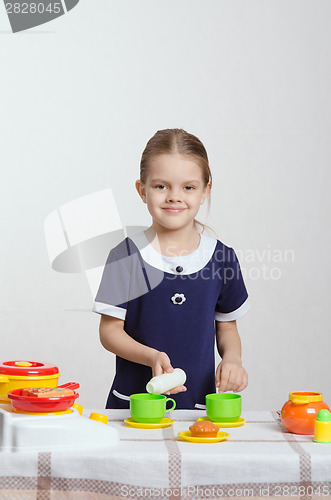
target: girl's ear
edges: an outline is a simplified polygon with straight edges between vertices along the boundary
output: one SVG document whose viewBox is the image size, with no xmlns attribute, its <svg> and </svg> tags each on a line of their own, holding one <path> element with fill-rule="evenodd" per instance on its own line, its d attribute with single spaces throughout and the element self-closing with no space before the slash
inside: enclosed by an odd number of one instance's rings
<svg viewBox="0 0 331 500">
<path fill-rule="evenodd" d="M 204 189 L 201 199 L 200 205 L 201 204 L 202 205 L 207 197 L 209 195 L 211 190 L 211 185 L 209 181 L 208 183 Z"/>
<path fill-rule="evenodd" d="M 142 182 L 141 180 L 137 180 L 135 184 L 136 188 L 138 192 L 138 193 L 142 199 L 143 202 L 146 203 L 146 199 L 145 186 Z"/>
</svg>

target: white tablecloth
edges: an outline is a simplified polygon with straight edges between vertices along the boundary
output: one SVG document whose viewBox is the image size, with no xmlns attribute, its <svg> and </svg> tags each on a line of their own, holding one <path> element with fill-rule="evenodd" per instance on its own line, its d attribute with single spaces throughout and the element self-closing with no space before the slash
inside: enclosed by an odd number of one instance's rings
<svg viewBox="0 0 331 500">
<path fill-rule="evenodd" d="M 122 420 L 130 416 L 127 410 L 84 410 L 87 415 L 94 411 L 108 415 L 110 424 L 119 430 L 120 443 L 106 450 L 80 451 L 76 450 L 49 452 L 0 453 L 0 499 L 74 499 L 99 500 L 113 498 L 175 498 L 284 497 L 305 499 L 310 498 L 331 498 L 331 444 L 314 444 L 312 436 L 302 436 L 289 433 L 282 425 L 277 414 L 265 411 L 247 412 L 242 415 L 248 421 L 242 427 L 223 429 L 231 435 L 226 441 L 211 444 L 182 442 L 177 439 L 177 433 L 186 430 L 200 416 L 206 415 L 204 411 L 176 410 L 166 415 L 176 420 L 171 427 L 151 430 L 137 429 L 126 426 Z"/>
</svg>

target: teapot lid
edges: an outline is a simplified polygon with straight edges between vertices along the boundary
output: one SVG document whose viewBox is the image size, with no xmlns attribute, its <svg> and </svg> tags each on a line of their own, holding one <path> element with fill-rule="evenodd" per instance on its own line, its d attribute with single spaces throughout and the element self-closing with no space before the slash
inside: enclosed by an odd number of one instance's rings
<svg viewBox="0 0 331 500">
<path fill-rule="evenodd" d="M 59 373 L 59 368 L 55 365 L 50 363 L 46 363 L 24 360 L 15 360 L 13 361 L 0 361 L 0 374 L 10 375 L 17 376 L 42 376 L 51 375 Z"/>
<path fill-rule="evenodd" d="M 295 391 L 297 392 L 293 392 L 289 393 L 289 399 L 292 403 L 297 404 L 306 404 L 310 403 L 323 401 L 323 394 L 319 392 L 301 391 Z"/>
</svg>

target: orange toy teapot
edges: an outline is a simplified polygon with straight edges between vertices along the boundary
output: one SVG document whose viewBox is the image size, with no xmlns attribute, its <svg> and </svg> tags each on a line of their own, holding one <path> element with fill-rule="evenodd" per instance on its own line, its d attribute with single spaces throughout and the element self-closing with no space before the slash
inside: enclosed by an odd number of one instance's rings
<svg viewBox="0 0 331 500">
<path fill-rule="evenodd" d="M 284 426 L 291 432 L 297 434 L 302 434 L 307 435 L 314 434 L 314 425 L 318 412 L 323 409 L 330 410 L 329 406 L 323 401 L 323 394 L 318 392 L 312 392 L 298 391 L 289 393 L 289 400 L 284 405 L 281 411 L 281 420 Z"/>
</svg>

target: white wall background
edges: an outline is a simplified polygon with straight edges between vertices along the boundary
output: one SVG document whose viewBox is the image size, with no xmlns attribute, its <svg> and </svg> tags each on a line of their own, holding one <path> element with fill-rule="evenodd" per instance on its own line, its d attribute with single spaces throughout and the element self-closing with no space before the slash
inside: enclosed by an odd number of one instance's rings
<svg viewBox="0 0 331 500">
<path fill-rule="evenodd" d="M 0 60 L 1 254 L 0 323 L 2 360 L 23 358 L 56 363 L 60 367 L 62 383 L 72 380 L 81 382 L 80 402 L 89 407 L 103 408 L 114 373 L 114 357 L 103 349 L 98 338 L 98 316 L 91 313 L 92 299 L 84 274 L 59 274 L 50 268 L 42 226 L 47 215 L 62 204 L 111 186 L 124 224 L 150 225 L 150 218 L 133 185 L 138 176 L 140 155 L 148 139 L 160 128 L 182 127 L 198 136 L 208 149 L 214 180 L 210 217 L 206 219 L 223 242 L 234 247 L 240 256 L 253 307 L 239 323 L 246 368 L 251 382 L 243 394 L 245 409 L 280 409 L 291 390 L 320 390 L 331 405 L 330 367 L 330 197 L 331 61 L 330 2 L 326 0 L 162 0 L 82 0 L 74 10 L 52 22 L 29 31 L 12 34 L 3 7 L 0 3 Z"/>
</svg>

